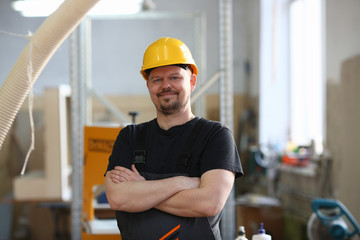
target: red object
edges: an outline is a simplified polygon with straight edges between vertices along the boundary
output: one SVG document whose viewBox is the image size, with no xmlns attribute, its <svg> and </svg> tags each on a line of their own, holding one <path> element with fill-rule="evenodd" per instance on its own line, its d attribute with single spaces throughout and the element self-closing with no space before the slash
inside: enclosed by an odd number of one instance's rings
<svg viewBox="0 0 360 240">
<path fill-rule="evenodd" d="M 292 155 L 284 154 L 282 158 L 282 162 L 285 164 L 295 166 L 307 166 L 309 162 L 309 157 L 300 157 L 296 154 L 290 154 Z"/>
</svg>

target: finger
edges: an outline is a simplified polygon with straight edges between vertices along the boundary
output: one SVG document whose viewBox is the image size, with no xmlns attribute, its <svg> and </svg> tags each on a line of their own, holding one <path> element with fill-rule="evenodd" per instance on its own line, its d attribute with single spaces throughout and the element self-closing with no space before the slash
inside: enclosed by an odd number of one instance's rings
<svg viewBox="0 0 360 240">
<path fill-rule="evenodd" d="M 129 169 L 121 166 L 115 166 L 115 168 L 113 169 L 120 171 L 124 171 L 128 170 L 131 171 Z"/>
<path fill-rule="evenodd" d="M 131 168 L 133 172 L 139 175 L 140 175 L 136 168 L 134 164 L 132 164 Z"/>
<path fill-rule="evenodd" d="M 121 182 L 116 178 L 111 178 L 112 182 L 117 183 Z"/>
<path fill-rule="evenodd" d="M 110 173 L 110 178 L 113 179 L 117 179 L 121 176 L 118 174 Z"/>
<path fill-rule="evenodd" d="M 126 174 L 130 176 L 132 173 L 132 171 L 130 169 L 118 166 L 116 166 L 115 169 L 116 170 Z"/>
<path fill-rule="evenodd" d="M 109 176 L 115 179 L 117 179 L 117 181 L 122 182 L 124 182 L 129 181 L 130 177 L 130 176 L 125 173 L 121 171 L 119 171 L 115 174 L 112 174 Z"/>
<path fill-rule="evenodd" d="M 111 170 L 111 173 L 119 175 L 120 174 L 126 171 L 122 170 L 124 169 L 119 170 L 121 169 L 115 169 Z"/>
<path fill-rule="evenodd" d="M 127 182 L 129 180 L 123 177 L 120 177 L 117 179 L 121 182 Z"/>
<path fill-rule="evenodd" d="M 125 177 L 117 175 L 113 175 L 115 176 L 111 176 L 112 181 L 117 183 L 124 182 L 128 181 L 129 180 L 125 178 Z"/>
<path fill-rule="evenodd" d="M 123 173 L 120 171 L 113 170 L 110 172 L 110 176 L 112 177 L 121 176 Z"/>
<path fill-rule="evenodd" d="M 115 175 L 119 175 L 120 173 L 120 171 L 116 170 L 112 170 L 111 169 L 110 174 Z"/>
</svg>

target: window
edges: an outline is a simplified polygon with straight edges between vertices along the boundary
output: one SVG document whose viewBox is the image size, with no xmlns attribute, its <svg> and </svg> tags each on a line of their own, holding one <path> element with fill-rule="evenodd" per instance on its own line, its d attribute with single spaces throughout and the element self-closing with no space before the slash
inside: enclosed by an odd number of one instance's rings
<svg viewBox="0 0 360 240">
<path fill-rule="evenodd" d="M 324 96 L 325 88 L 324 84 L 323 53 L 322 6 L 322 0 L 298 0 L 290 2 L 289 13 L 290 71 L 290 137 L 297 145 L 308 144 L 313 140 L 322 140 L 324 133 Z"/>
<path fill-rule="evenodd" d="M 322 140 L 324 136 L 324 102 L 325 91 L 323 46 L 323 20 L 324 0 L 261 0 L 261 20 L 260 73 L 259 108 L 260 112 L 259 131 L 259 141 L 263 144 L 274 144 L 283 149 L 290 140 L 299 145 L 310 144 L 311 140 Z"/>
</svg>

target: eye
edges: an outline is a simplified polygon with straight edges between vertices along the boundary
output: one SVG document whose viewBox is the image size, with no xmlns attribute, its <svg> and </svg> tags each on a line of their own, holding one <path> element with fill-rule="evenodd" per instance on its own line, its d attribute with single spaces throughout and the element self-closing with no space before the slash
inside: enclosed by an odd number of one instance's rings
<svg viewBox="0 0 360 240">
<path fill-rule="evenodd" d="M 170 80 L 177 80 L 177 81 L 183 78 L 181 77 L 183 76 L 176 75 L 172 76 L 170 76 Z"/>
<path fill-rule="evenodd" d="M 155 78 L 151 80 L 153 83 L 157 83 L 161 81 L 161 79 L 159 78 Z"/>
</svg>

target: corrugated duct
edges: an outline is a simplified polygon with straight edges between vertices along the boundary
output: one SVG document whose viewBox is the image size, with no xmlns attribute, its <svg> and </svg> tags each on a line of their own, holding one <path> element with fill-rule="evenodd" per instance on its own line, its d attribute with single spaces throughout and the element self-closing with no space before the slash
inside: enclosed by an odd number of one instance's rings
<svg viewBox="0 0 360 240">
<path fill-rule="evenodd" d="M 7 78 L 0 89 L 0 151 L 8 132 L 19 110 L 30 90 L 45 66 L 57 49 L 68 36 L 78 25 L 88 12 L 99 0 L 65 0 L 54 13 L 47 18 L 31 38 L 12 68 Z"/>
</svg>

